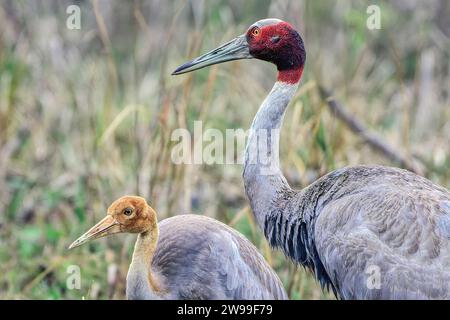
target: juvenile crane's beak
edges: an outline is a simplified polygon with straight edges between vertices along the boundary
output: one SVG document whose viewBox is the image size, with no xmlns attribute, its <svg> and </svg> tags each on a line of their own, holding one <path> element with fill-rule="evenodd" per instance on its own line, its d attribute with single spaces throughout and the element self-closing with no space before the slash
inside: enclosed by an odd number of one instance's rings
<svg viewBox="0 0 450 320">
<path fill-rule="evenodd" d="M 81 236 L 70 245 L 69 248 L 70 249 L 80 246 L 85 243 L 92 240 L 104 237 L 105 236 L 121 232 L 120 224 L 117 220 L 110 215 L 108 215 L 93 227 Z"/>
<path fill-rule="evenodd" d="M 189 72 L 206 67 L 212 65 L 217 64 L 228 61 L 242 59 L 248 59 L 252 58 L 249 52 L 249 48 L 246 39 L 245 34 L 238 37 L 205 54 L 197 58 L 182 65 L 175 70 L 171 75 L 176 75 Z"/>
</svg>

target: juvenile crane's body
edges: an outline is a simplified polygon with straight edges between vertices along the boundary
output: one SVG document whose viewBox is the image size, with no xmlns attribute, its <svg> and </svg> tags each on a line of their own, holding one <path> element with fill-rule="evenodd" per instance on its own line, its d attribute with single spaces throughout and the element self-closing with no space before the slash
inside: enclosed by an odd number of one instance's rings
<svg viewBox="0 0 450 320">
<path fill-rule="evenodd" d="M 165 219 L 158 224 L 154 210 L 147 205 L 144 199 L 139 197 L 123 197 L 112 204 L 108 211 L 108 216 L 73 243 L 70 248 L 76 247 L 90 240 L 110 234 L 122 232 L 139 233 L 127 277 L 126 295 L 128 299 L 141 300 L 169 299 L 173 300 L 222 299 L 287 299 L 287 295 L 278 277 L 253 245 L 237 231 L 218 221 L 204 216 L 192 215 L 180 215 Z"/>
<path fill-rule="evenodd" d="M 192 71 L 204 66 L 236 59 L 255 58 L 273 62 L 278 68 L 278 79 L 270 93 L 260 107 L 253 121 L 246 147 L 243 176 L 246 193 L 257 221 L 271 246 L 282 249 L 286 255 L 298 263 L 311 269 L 323 287 L 330 287 L 340 299 L 450 299 L 450 191 L 406 170 L 379 166 L 360 166 L 343 168 L 330 173 L 302 190 L 292 190 L 279 168 L 279 132 L 286 108 L 296 91 L 301 77 L 306 57 L 302 39 L 290 25 L 278 19 L 265 19 L 253 24 L 245 34 L 177 69 L 175 74 Z"/>
</svg>

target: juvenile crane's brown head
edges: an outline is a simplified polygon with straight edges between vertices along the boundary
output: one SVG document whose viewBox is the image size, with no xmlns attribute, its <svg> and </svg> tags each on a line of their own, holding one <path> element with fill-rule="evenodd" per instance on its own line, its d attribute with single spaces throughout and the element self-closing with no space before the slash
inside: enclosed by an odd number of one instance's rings
<svg viewBox="0 0 450 320">
<path fill-rule="evenodd" d="M 193 60 L 186 63 L 176 69 L 172 74 L 176 75 L 196 70 L 208 66 L 233 60 L 254 58 L 270 62 L 276 65 L 278 70 L 278 80 L 287 83 L 297 83 L 301 77 L 306 58 L 306 54 L 303 41 L 298 32 L 288 23 L 278 19 L 266 19 L 255 22 L 252 26 L 250 26 L 244 34 Z"/>
<path fill-rule="evenodd" d="M 152 232 L 157 229 L 157 219 L 155 211 L 148 205 L 144 198 L 135 196 L 125 196 L 118 199 L 111 204 L 107 211 L 107 216 L 71 244 L 69 248 L 70 249 L 77 247 L 89 241 L 118 233 L 141 233 L 149 231 Z"/>
</svg>

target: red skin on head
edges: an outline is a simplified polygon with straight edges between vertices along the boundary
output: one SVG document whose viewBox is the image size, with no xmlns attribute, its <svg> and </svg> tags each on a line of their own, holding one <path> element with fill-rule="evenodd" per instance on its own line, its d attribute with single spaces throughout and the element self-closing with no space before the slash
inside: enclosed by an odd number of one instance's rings
<svg viewBox="0 0 450 320">
<path fill-rule="evenodd" d="M 247 33 L 247 41 L 249 45 L 250 53 L 256 58 L 274 63 L 278 69 L 278 76 L 277 80 L 285 83 L 294 84 L 299 82 L 302 75 L 305 58 L 305 52 L 302 39 L 289 23 L 285 22 L 281 22 L 276 24 L 264 26 L 260 28 L 256 27 L 250 28 Z"/>
<path fill-rule="evenodd" d="M 299 82 L 301 78 L 303 71 L 303 67 L 299 67 L 301 68 L 291 70 L 279 71 L 278 74 L 277 81 L 278 81 L 290 84 L 295 84 Z"/>
</svg>

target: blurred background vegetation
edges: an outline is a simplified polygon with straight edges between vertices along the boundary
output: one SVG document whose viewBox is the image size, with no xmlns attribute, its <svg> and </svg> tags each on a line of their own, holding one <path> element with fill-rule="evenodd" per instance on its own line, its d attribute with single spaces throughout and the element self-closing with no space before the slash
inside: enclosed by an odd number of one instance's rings
<svg viewBox="0 0 450 320">
<path fill-rule="evenodd" d="M 203 128 L 233 129 L 248 128 L 259 105 L 273 84 L 277 71 L 262 61 L 240 61 L 212 67 L 180 77 L 169 76 L 178 65 L 244 32 L 254 21 L 267 17 L 277 17 L 293 23 L 304 37 L 308 56 L 302 86 L 288 112 L 282 132 L 282 169 L 293 187 L 302 188 L 330 170 L 348 165 L 367 163 L 398 165 L 375 151 L 330 112 L 318 94 L 317 84 L 323 85 L 330 89 L 351 115 L 405 156 L 420 162 L 425 176 L 446 187 L 450 187 L 450 76 L 450 2 L 446 0 L 339 1 L 277 0 L 230 1 L 216 0 L 55 1 L 0 0 L 0 299 L 123 299 L 126 274 L 135 239 L 134 235 L 118 235 L 68 252 L 68 245 L 104 215 L 109 204 L 123 194 L 138 194 L 145 197 L 157 211 L 160 219 L 182 213 L 197 213 L 214 217 L 241 231 L 257 246 L 282 279 L 292 299 L 326 299 L 334 297 L 322 291 L 309 272 L 295 266 L 279 252 L 272 252 L 253 221 L 243 187 L 240 165 L 174 165 L 170 159 L 172 130 L 182 127 L 192 130 L 194 120 L 203 120 Z M 75 3 L 81 7 L 81 30 L 66 29 L 66 7 Z M 81 290 L 67 290 L 67 267 L 71 265 L 80 265 L 82 278 Z M 378 4 L 381 9 L 381 30 L 367 30 L 368 4 Z"/>
</svg>

